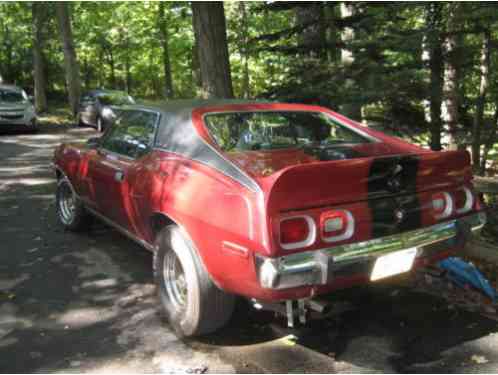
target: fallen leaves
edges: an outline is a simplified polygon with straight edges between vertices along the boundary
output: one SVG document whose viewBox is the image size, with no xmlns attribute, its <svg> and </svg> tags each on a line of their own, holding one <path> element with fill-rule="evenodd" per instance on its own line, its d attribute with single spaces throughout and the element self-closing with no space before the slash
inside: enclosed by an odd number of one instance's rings
<svg viewBox="0 0 498 375">
<path fill-rule="evenodd" d="M 471 360 L 473 362 L 477 364 L 485 364 L 489 362 L 489 360 L 485 357 L 481 355 L 472 355 Z"/>
</svg>

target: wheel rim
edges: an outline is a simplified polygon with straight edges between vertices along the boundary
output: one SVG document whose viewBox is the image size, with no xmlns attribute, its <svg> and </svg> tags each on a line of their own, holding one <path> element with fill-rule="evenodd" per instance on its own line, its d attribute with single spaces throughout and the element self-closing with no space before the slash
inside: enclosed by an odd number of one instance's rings
<svg viewBox="0 0 498 375">
<path fill-rule="evenodd" d="M 99 117 L 97 120 L 97 128 L 99 132 L 102 132 L 102 121 Z"/>
<path fill-rule="evenodd" d="M 69 224 L 73 221 L 74 217 L 75 207 L 75 200 L 73 192 L 69 185 L 66 183 L 62 183 L 60 187 L 59 198 L 59 211 L 61 219 L 65 224 Z"/>
<path fill-rule="evenodd" d="M 166 252 L 164 259 L 163 271 L 165 286 L 168 297 L 177 313 L 184 311 L 187 303 L 187 296 L 188 292 L 186 278 L 183 268 L 180 261 L 173 250 Z"/>
</svg>

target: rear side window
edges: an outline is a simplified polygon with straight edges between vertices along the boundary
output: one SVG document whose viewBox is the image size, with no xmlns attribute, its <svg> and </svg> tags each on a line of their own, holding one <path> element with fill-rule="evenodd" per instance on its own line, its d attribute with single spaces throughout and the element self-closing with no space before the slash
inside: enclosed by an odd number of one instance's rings
<svg viewBox="0 0 498 375">
<path fill-rule="evenodd" d="M 157 113 L 145 111 L 130 111 L 126 110 L 121 112 L 121 117 L 113 124 L 104 138 L 102 145 L 103 148 L 112 152 L 131 158 L 138 158 L 149 152 L 153 144 L 159 115 Z"/>
<path fill-rule="evenodd" d="M 223 151 L 266 150 L 308 146 L 316 146 L 329 147 L 334 145 L 347 144 L 370 143 L 371 139 L 337 122 L 325 114 L 317 112 L 280 111 L 260 112 L 241 112 L 215 113 L 206 115 L 204 121 L 213 139 Z"/>
</svg>

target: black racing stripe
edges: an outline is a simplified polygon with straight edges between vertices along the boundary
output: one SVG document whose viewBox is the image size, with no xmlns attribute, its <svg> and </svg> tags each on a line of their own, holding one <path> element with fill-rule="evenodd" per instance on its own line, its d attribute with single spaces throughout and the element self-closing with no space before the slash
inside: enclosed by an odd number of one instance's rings
<svg viewBox="0 0 498 375">
<path fill-rule="evenodd" d="M 391 157 L 374 159 L 370 167 L 368 179 L 368 203 L 372 219 L 371 232 L 372 238 L 381 237 L 415 229 L 421 227 L 422 223 L 421 216 L 421 206 L 416 191 L 416 181 L 419 164 L 419 158 L 415 156 L 404 156 L 400 157 Z M 402 219 L 396 217 L 396 212 L 404 214 Z"/>
</svg>

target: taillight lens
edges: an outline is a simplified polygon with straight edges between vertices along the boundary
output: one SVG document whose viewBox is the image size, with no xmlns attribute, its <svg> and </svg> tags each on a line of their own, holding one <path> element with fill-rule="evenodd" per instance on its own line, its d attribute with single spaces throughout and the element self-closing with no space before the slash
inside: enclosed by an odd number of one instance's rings
<svg viewBox="0 0 498 375">
<path fill-rule="evenodd" d="M 314 243 L 316 235 L 316 230 L 314 222 L 312 218 L 308 216 L 296 216 L 294 217 L 284 218 L 280 223 L 280 243 L 283 249 L 293 249 L 306 247 Z"/>
<path fill-rule="evenodd" d="M 438 193 L 433 195 L 432 200 L 432 207 L 435 218 L 439 219 L 443 219 L 449 217 L 453 212 L 453 200 L 450 194 L 446 192 L 441 192 L 443 193 Z"/>
<path fill-rule="evenodd" d="M 474 196 L 472 192 L 469 188 L 465 187 L 454 193 L 454 201 L 455 209 L 457 214 L 463 214 L 471 211 L 474 205 Z"/>
<path fill-rule="evenodd" d="M 337 242 L 351 238 L 354 233 L 354 219 L 351 213 L 346 210 L 334 210 L 325 212 L 321 215 L 320 224 L 322 239 L 326 242 Z"/>
</svg>

